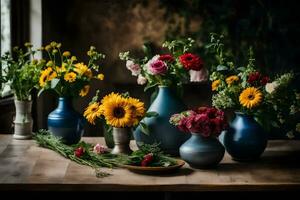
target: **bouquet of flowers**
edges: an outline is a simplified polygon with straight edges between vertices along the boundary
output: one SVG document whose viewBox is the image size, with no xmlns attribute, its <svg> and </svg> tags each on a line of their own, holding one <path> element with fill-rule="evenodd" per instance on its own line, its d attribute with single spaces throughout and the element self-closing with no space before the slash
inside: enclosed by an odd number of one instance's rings
<svg viewBox="0 0 300 200">
<path fill-rule="evenodd" d="M 42 71 L 39 79 L 39 83 L 41 90 L 40 92 L 50 89 L 54 90 L 59 96 L 66 97 L 75 97 L 80 96 L 82 97 L 87 95 L 89 91 L 90 87 L 90 83 L 92 79 L 104 80 L 104 76 L 102 73 L 98 73 L 100 67 L 95 63 L 97 60 L 105 58 L 105 55 L 97 52 L 95 47 L 91 46 L 87 53 L 89 60 L 87 65 L 82 62 L 78 62 L 76 57 L 70 55 L 72 54 L 68 51 L 61 52 L 61 43 L 52 42 L 44 48 L 49 58 L 49 60 L 46 65 L 46 68 Z M 92 71 L 94 70 L 96 74 Z"/>
<path fill-rule="evenodd" d="M 272 105 L 272 109 L 276 115 L 271 115 L 273 116 L 272 121 L 272 126 L 281 131 L 285 132 L 287 137 L 292 138 L 296 135 L 300 133 L 300 123 L 299 119 L 300 115 L 300 92 L 297 86 L 296 80 L 296 76 L 293 72 L 289 72 L 283 74 L 279 76 L 271 83 L 267 83 L 265 87 L 267 94 L 265 98 L 267 102 L 268 102 Z"/>
<path fill-rule="evenodd" d="M 174 114 L 170 119 L 170 123 L 174 125 L 180 130 L 184 132 L 189 132 L 197 134 L 201 134 L 204 137 L 218 137 L 223 130 L 227 127 L 227 122 L 224 116 L 224 112 L 220 110 L 215 108 L 205 107 L 200 107 L 198 108 L 193 110 L 189 110 L 182 112 L 178 114 Z"/>
<path fill-rule="evenodd" d="M 128 127 L 137 127 L 141 122 L 142 128 L 143 126 L 145 132 L 148 132 L 147 126 L 141 121 L 144 117 L 152 117 L 158 115 L 153 112 L 146 112 L 145 110 L 144 103 L 138 99 L 130 97 L 128 93 L 123 94 L 115 93 L 111 93 L 102 98 L 101 101 L 98 101 L 99 97 L 99 90 L 96 95 L 85 110 L 84 115 L 91 124 L 95 124 L 95 120 L 103 118 L 108 126 L 113 127 L 121 128 Z"/>
<path fill-rule="evenodd" d="M 241 112 L 258 117 L 263 120 L 262 114 L 267 110 L 269 103 L 265 101 L 265 97 L 267 93 L 265 86 L 271 79 L 267 76 L 263 75 L 260 71 L 255 68 L 254 63 L 253 53 L 251 47 L 249 50 L 249 57 L 247 65 L 244 67 L 236 67 L 234 63 L 224 56 L 223 48 L 223 44 L 221 42 L 221 38 L 217 38 L 217 35 L 211 35 L 211 44 L 207 47 L 215 52 L 218 59 L 218 65 L 212 69 L 212 74 L 210 75 L 210 79 L 212 82 L 211 88 L 214 93 L 212 97 L 212 105 L 217 108 L 222 109 L 230 109 Z"/>
<path fill-rule="evenodd" d="M 144 46 L 144 50 L 147 54 L 144 58 L 140 59 L 136 59 L 131 57 L 129 51 L 118 54 L 121 60 L 126 60 L 126 66 L 128 70 L 130 70 L 133 76 L 137 76 L 137 83 L 141 85 L 147 84 L 145 90 L 158 85 L 163 86 L 174 86 L 177 88 L 181 88 L 183 83 L 187 83 L 189 80 L 195 82 L 205 81 L 207 77 L 206 72 L 204 68 L 204 63 L 201 57 L 191 52 L 193 45 L 194 47 L 195 42 L 193 39 L 189 38 L 185 40 L 174 40 L 169 42 L 167 41 L 162 44 L 162 48 L 167 48 L 169 52 L 157 55 L 154 56 L 146 52 L 151 52 L 147 46 Z"/>
<path fill-rule="evenodd" d="M 1 56 L 1 65 L 3 70 L 0 74 L 0 81 L 7 84 L 14 93 L 17 100 L 22 101 L 30 100 L 30 94 L 33 88 L 38 88 L 39 76 L 40 72 L 45 64 L 44 60 L 39 60 L 35 59 L 35 55 L 38 50 L 34 50 L 31 43 L 25 43 L 26 51 L 18 47 L 14 47 L 13 50 L 14 56 L 8 52 Z"/>
<path fill-rule="evenodd" d="M 295 79 L 295 75 L 291 72 L 280 75 L 272 82 L 270 77 L 262 74 L 259 70 L 255 68 L 252 48 L 249 49 L 249 57 L 247 65 L 244 67 L 236 67 L 236 65 L 226 57 L 223 49 L 223 45 L 221 42 L 222 36 L 219 37 L 213 34 L 211 36 L 211 43 L 207 47 L 214 52 L 218 61 L 218 65 L 212 69 L 213 73 L 209 76 L 212 83 L 211 88 L 214 93 L 212 97 L 212 103 L 214 107 L 222 109 L 228 109 L 245 113 L 254 116 L 257 121 L 265 127 L 268 131 L 273 127 L 279 128 L 293 122 L 293 125 L 289 125 L 293 130 L 288 131 L 288 135 L 292 135 L 295 131 L 300 132 L 298 122 L 296 119 L 300 112 L 299 91 L 294 87 L 292 83 Z"/>
</svg>

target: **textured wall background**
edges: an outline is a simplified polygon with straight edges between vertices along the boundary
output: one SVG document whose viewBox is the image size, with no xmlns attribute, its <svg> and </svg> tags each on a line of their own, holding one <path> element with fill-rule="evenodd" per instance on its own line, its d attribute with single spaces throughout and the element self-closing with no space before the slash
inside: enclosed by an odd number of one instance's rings
<svg viewBox="0 0 300 200">
<path fill-rule="evenodd" d="M 85 54 L 90 45 L 94 45 L 99 51 L 107 55 L 106 59 L 102 62 L 105 76 L 105 81 L 93 83 L 93 88 L 87 97 L 76 100 L 75 104 L 77 111 L 82 112 L 95 93 L 95 89 L 100 89 L 102 96 L 112 91 L 117 91 L 122 92 L 129 91 L 131 95 L 142 99 L 149 106 L 151 92 L 143 93 L 143 86 L 136 85 L 136 80 L 126 68 L 124 62 L 119 60 L 118 56 L 119 52 L 129 50 L 137 55 L 141 54 L 141 47 L 145 41 L 150 41 L 154 42 L 154 47 L 159 45 L 165 40 L 165 33 L 169 27 L 164 8 L 159 5 L 159 1 L 149 1 L 152 3 L 147 4 L 148 1 L 144 1 L 133 0 L 129 1 L 117 0 L 89 0 L 85 1 L 77 0 L 68 0 L 64 1 L 56 0 L 43 0 L 43 38 L 44 44 L 53 41 L 62 42 L 64 48 L 69 50 L 80 59 L 86 59 Z M 187 85 L 184 100 L 189 106 L 194 106 L 209 102 L 210 95 L 209 84 Z M 55 106 L 56 102 L 56 98 L 52 95 L 47 94 L 40 97 L 39 104 L 40 115 L 44 120 L 38 127 L 46 127 L 46 118 L 48 114 Z M 102 130 L 101 125 L 96 126 L 86 125 L 86 135 L 97 135 L 102 134 Z M 174 13 L 174 18 L 182 23 L 183 18 Z M 196 21 L 191 24 L 191 28 L 201 21 Z"/>
</svg>

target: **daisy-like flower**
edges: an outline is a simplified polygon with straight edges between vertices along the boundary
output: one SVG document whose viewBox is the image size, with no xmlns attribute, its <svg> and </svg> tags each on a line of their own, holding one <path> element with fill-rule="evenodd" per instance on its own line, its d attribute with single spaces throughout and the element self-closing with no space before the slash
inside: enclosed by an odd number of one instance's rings
<svg viewBox="0 0 300 200">
<path fill-rule="evenodd" d="M 250 109 L 251 109 L 258 106 L 262 101 L 263 95 L 261 92 L 261 91 L 254 87 L 249 87 L 242 91 L 242 92 L 239 97 L 239 101 L 242 106 L 247 108 Z"/>
<path fill-rule="evenodd" d="M 220 80 L 215 80 L 214 82 L 213 80 L 211 87 L 212 87 L 212 91 L 216 91 L 221 82 Z"/>
<path fill-rule="evenodd" d="M 86 96 L 88 94 L 90 87 L 89 85 L 85 85 L 83 88 L 82 90 L 81 88 L 79 95 L 82 97 Z"/>
<path fill-rule="evenodd" d="M 225 81 L 226 81 L 226 83 L 230 86 L 236 82 L 239 81 L 239 77 L 235 75 L 234 75 L 227 77 Z"/>
<path fill-rule="evenodd" d="M 95 120 L 102 114 L 101 111 L 99 104 L 100 103 L 95 102 L 95 103 L 90 104 L 86 109 L 83 115 L 87 119 L 89 123 L 94 124 L 95 124 Z"/>
<path fill-rule="evenodd" d="M 64 80 L 71 83 L 75 81 L 76 79 L 76 73 L 72 72 L 68 72 L 70 73 L 66 73 L 64 76 Z"/>
</svg>

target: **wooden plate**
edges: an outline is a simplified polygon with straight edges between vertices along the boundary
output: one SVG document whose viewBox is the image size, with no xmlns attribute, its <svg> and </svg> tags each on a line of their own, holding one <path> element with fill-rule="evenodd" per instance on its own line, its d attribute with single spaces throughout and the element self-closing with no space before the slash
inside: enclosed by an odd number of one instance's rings
<svg viewBox="0 0 300 200">
<path fill-rule="evenodd" d="M 133 172 L 140 173 L 149 174 L 153 174 L 170 173 L 174 172 L 178 169 L 182 167 L 185 163 L 183 160 L 179 159 L 177 159 L 177 164 L 175 165 L 170 166 L 166 167 L 145 167 L 141 166 L 127 165 L 123 165 L 123 167 Z"/>
</svg>

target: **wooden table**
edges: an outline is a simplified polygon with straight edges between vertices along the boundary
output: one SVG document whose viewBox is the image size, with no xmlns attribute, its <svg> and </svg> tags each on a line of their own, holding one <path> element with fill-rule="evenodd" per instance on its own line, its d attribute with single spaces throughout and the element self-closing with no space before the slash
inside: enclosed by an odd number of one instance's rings
<svg viewBox="0 0 300 200">
<path fill-rule="evenodd" d="M 252 163 L 241 163 L 232 161 L 227 153 L 218 168 L 206 170 L 191 169 L 187 164 L 180 170 L 176 173 L 171 175 L 146 175 L 136 174 L 125 169 L 102 169 L 112 174 L 111 176 L 103 178 L 97 178 L 93 169 L 87 166 L 83 166 L 70 161 L 50 150 L 38 147 L 33 140 L 16 140 L 12 139 L 11 135 L 0 135 L 0 191 L 16 189 L 27 190 L 61 190 L 68 191 L 72 190 L 89 191 L 242 191 L 281 190 L 295 190 L 300 189 L 300 141 L 269 141 L 268 147 L 260 160 Z M 103 138 L 83 138 L 83 140 L 94 143 L 100 143 L 105 144 Z M 132 148 L 136 148 L 133 140 L 131 143 Z"/>
</svg>

